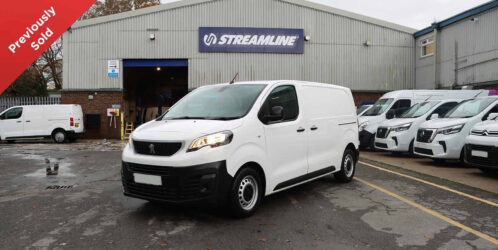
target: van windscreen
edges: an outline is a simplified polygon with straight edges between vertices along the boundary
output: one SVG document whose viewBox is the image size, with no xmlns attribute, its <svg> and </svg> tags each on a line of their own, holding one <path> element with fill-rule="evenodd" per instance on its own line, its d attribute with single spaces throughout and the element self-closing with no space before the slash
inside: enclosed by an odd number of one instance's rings
<svg viewBox="0 0 498 250">
<path fill-rule="evenodd" d="M 431 101 L 427 102 L 419 103 L 411 107 L 398 117 L 401 118 L 416 118 L 421 116 L 425 114 L 432 108 L 437 104 L 440 102 L 438 101 Z"/>
<path fill-rule="evenodd" d="M 491 104 L 495 101 L 498 100 L 497 98 L 486 98 L 482 99 L 475 99 L 467 100 L 463 102 L 456 106 L 448 112 L 445 116 L 445 118 L 469 118 L 474 116 L 480 113 L 481 112 Z"/>
<path fill-rule="evenodd" d="M 204 87 L 193 91 L 183 98 L 169 110 L 162 118 L 163 120 L 180 119 L 195 119 L 218 120 L 228 120 L 241 118 L 247 114 L 253 105 L 255 101 L 261 92 L 267 85 L 261 84 L 233 84 L 231 85 L 219 85 Z"/>
<path fill-rule="evenodd" d="M 394 99 L 390 98 L 386 98 L 384 99 L 380 99 L 368 110 L 362 115 L 365 116 L 376 116 L 382 114 L 390 105 L 392 103 Z"/>
</svg>

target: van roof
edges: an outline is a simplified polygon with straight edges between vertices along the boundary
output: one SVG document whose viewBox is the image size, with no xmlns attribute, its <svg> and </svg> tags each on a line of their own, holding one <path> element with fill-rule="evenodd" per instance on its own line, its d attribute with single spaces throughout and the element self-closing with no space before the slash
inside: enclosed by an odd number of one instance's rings
<svg viewBox="0 0 498 250">
<path fill-rule="evenodd" d="M 306 81 L 286 80 L 263 80 L 261 81 L 242 81 L 238 82 L 238 81 L 234 82 L 235 85 L 246 84 L 255 84 L 272 85 L 280 83 L 291 82 L 297 84 L 302 84 L 313 85 L 332 88 L 343 89 L 349 90 L 349 88 L 338 85 L 327 83 L 312 82 Z M 230 83 L 223 83 L 219 84 L 208 85 L 206 86 L 221 85 L 227 85 Z"/>
<path fill-rule="evenodd" d="M 456 93 L 467 93 L 470 95 L 474 95 L 485 94 L 485 91 L 490 91 L 486 90 L 399 90 L 395 91 L 392 91 L 385 94 L 380 98 L 402 98 L 400 97 L 412 98 L 416 97 L 421 98 L 432 96 L 431 100 L 435 100 L 443 98 L 444 99 L 448 99 L 444 96 L 451 98 L 451 95 L 448 96 L 451 92 Z M 454 97 L 453 97 L 455 99 L 459 99 Z"/>
<path fill-rule="evenodd" d="M 14 107 L 42 107 L 55 106 L 64 107 L 81 106 L 78 104 L 48 104 L 46 105 L 21 105 L 11 106 Z"/>
</svg>

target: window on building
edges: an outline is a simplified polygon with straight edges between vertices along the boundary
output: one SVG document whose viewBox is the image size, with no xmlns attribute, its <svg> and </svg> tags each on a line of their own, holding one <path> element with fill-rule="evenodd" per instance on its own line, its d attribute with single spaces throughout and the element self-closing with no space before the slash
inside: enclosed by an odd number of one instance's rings
<svg viewBox="0 0 498 250">
<path fill-rule="evenodd" d="M 429 38 L 421 41 L 421 57 L 423 57 L 430 56 L 434 54 L 435 48 L 434 40 L 433 38 Z"/>
</svg>

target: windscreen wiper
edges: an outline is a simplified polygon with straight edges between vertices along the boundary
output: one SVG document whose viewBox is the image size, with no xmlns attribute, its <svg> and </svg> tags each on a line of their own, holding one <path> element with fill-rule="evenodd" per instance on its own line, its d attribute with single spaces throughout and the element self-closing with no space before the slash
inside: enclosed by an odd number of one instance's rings
<svg viewBox="0 0 498 250">
<path fill-rule="evenodd" d="M 181 116 L 183 117 L 179 117 L 169 118 L 169 120 L 174 120 L 189 119 L 203 119 L 201 120 L 207 119 L 206 117 L 202 117 L 188 116 Z"/>
</svg>

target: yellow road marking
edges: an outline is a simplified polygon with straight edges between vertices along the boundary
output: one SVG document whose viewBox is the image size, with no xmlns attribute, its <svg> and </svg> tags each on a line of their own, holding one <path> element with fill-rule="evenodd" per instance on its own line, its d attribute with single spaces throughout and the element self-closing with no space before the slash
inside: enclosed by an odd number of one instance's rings
<svg viewBox="0 0 498 250">
<path fill-rule="evenodd" d="M 386 194 L 404 202 L 429 214 L 434 216 L 459 228 L 464 230 L 477 236 L 487 240 L 496 245 L 498 245 L 498 240 L 490 236 L 468 227 L 439 213 L 407 199 L 389 191 L 373 184 L 357 177 L 354 177 L 354 179 L 360 182 L 380 191 Z"/>
<path fill-rule="evenodd" d="M 493 206 L 498 207 L 498 203 L 497 203 L 484 199 L 465 193 L 449 188 L 445 186 L 439 185 L 425 180 L 411 176 L 397 172 L 390 170 L 377 166 L 361 161 L 358 162 L 361 163 L 361 164 L 387 172 L 401 176 L 407 178 L 427 184 L 447 191 L 455 193 L 459 195 L 467 197 Z"/>
</svg>

